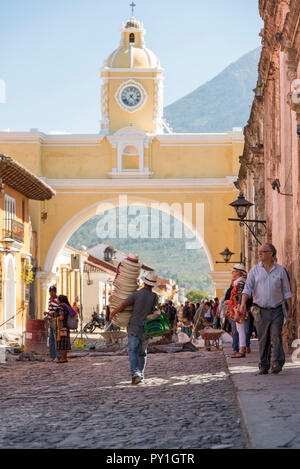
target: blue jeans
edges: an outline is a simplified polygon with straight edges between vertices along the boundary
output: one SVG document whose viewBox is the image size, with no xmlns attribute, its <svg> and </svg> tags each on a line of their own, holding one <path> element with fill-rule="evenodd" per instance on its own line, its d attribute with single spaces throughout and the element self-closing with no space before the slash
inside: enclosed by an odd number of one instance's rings
<svg viewBox="0 0 300 469">
<path fill-rule="evenodd" d="M 132 377 L 137 375 L 144 379 L 144 372 L 147 360 L 147 352 L 148 340 L 145 335 L 143 331 L 142 333 L 135 335 L 128 333 L 128 345 L 129 357 L 131 373 Z"/>
<path fill-rule="evenodd" d="M 57 346 L 56 331 L 54 330 L 50 327 L 49 338 L 49 345 L 50 355 L 51 359 L 55 360 L 57 358 L 59 361 L 61 358 L 61 351 L 56 348 Z"/>
<path fill-rule="evenodd" d="M 231 319 L 229 317 L 230 326 L 231 324 L 232 342 L 232 348 L 234 352 L 239 352 L 239 335 L 236 327 L 236 323 Z"/>
</svg>

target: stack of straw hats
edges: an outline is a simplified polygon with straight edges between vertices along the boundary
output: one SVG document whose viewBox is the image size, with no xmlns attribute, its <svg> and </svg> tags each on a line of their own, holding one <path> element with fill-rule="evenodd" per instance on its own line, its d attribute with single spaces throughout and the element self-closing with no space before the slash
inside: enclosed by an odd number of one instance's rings
<svg viewBox="0 0 300 469">
<path fill-rule="evenodd" d="M 141 266 L 138 256 L 131 254 L 121 262 L 118 267 L 117 274 L 114 281 L 114 290 L 109 301 L 110 309 L 113 310 L 126 300 L 131 294 L 137 290 Z M 121 312 L 116 314 L 113 318 L 112 323 L 119 327 L 127 327 L 132 313 L 132 306 L 129 306 Z"/>
</svg>

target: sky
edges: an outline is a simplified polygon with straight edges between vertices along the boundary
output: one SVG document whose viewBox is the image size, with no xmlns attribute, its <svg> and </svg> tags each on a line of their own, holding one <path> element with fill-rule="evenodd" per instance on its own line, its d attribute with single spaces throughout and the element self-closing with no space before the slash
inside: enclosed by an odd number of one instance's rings
<svg viewBox="0 0 300 469">
<path fill-rule="evenodd" d="M 13 131 L 27 131 L 31 128 L 38 128 L 41 132 L 99 133 L 101 116 L 100 95 L 101 91 L 100 70 L 105 60 L 119 44 L 121 24 L 131 16 L 130 0 L 0 0 L 0 129 L 9 129 Z M 262 44 L 259 33 L 263 25 L 258 13 L 258 0 L 192 0 L 184 2 L 177 0 L 135 0 L 136 6 L 134 17 L 143 22 L 146 29 L 146 46 L 159 57 L 165 75 L 164 105 L 168 105 L 187 94 L 214 77 L 230 64 Z"/>
</svg>

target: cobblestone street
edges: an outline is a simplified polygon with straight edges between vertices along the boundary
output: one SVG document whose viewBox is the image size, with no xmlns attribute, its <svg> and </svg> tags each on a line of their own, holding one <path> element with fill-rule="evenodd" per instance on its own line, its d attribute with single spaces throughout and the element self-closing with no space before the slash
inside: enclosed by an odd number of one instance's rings
<svg viewBox="0 0 300 469">
<path fill-rule="evenodd" d="M 149 355 L 145 383 L 136 387 L 130 385 L 128 360 L 126 356 L 98 356 L 94 354 L 69 360 L 69 364 L 61 365 L 48 362 L 19 362 L 0 364 L 0 399 L 1 411 L 0 448 L 62 448 L 149 449 L 233 448 L 246 448 L 246 441 L 240 422 L 240 416 L 222 352 L 199 352 L 194 353 L 160 354 Z"/>
</svg>

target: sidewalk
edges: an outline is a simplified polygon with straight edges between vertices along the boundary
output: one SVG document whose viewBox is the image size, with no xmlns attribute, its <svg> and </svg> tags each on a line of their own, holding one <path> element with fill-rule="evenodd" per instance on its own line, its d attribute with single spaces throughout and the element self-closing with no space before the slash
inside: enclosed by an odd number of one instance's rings
<svg viewBox="0 0 300 469">
<path fill-rule="evenodd" d="M 277 375 L 273 374 L 258 376 L 258 340 L 253 340 L 251 347 L 253 352 L 242 359 L 231 359 L 231 346 L 226 345 L 223 350 L 235 389 L 249 439 L 249 446 L 256 449 L 287 448 L 300 449 L 300 363 L 292 363 L 291 356 L 287 357 L 287 362 L 282 372 Z"/>
</svg>

